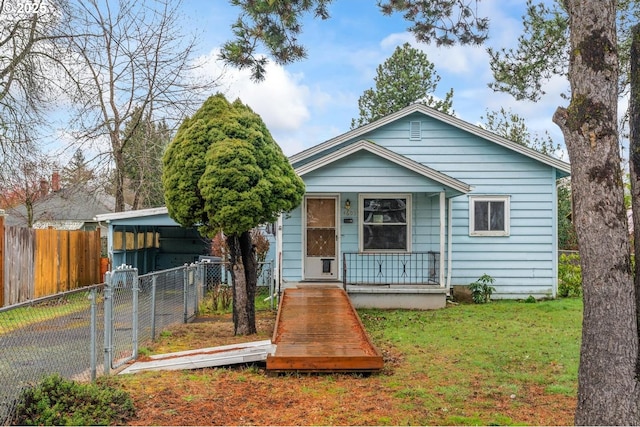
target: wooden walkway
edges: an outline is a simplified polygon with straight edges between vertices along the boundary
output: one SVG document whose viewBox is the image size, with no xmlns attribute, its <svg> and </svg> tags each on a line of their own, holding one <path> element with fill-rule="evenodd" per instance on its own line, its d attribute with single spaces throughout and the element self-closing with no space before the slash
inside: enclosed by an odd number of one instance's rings
<svg viewBox="0 0 640 427">
<path fill-rule="evenodd" d="M 278 312 L 272 341 L 276 346 L 275 354 L 267 355 L 267 369 L 273 371 L 294 371 L 333 372 L 338 371 L 367 372 L 381 370 L 383 366 L 383 359 L 380 353 L 370 340 L 362 324 L 345 291 L 339 288 L 310 287 L 285 289 Z"/>
</svg>

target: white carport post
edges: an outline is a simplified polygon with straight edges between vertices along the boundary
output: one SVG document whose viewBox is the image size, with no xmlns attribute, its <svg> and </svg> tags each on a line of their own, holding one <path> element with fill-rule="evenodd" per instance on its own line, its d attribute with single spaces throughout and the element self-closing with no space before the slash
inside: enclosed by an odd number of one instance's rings
<svg viewBox="0 0 640 427">
<path fill-rule="evenodd" d="M 439 283 L 441 287 L 445 286 L 444 266 L 445 256 L 445 241 L 446 209 L 445 204 L 446 200 L 444 191 L 441 191 L 439 195 L 440 228 L 440 246 L 439 251 L 440 255 L 439 264 Z"/>
</svg>

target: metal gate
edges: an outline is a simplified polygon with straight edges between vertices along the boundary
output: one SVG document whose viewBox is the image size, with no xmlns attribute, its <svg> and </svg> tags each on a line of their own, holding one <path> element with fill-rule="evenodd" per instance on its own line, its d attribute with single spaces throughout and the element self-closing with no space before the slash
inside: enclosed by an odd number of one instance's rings
<svg viewBox="0 0 640 427">
<path fill-rule="evenodd" d="M 187 323 L 197 316 L 199 302 L 202 298 L 203 284 L 203 269 L 197 264 L 185 265 L 183 286 L 184 304 L 184 317 L 183 322 Z"/>
<path fill-rule="evenodd" d="M 105 300 L 104 304 L 105 328 L 104 340 L 105 362 L 105 373 L 137 358 L 138 340 L 138 301 L 139 285 L 137 269 L 126 266 L 122 266 L 106 274 Z"/>
</svg>

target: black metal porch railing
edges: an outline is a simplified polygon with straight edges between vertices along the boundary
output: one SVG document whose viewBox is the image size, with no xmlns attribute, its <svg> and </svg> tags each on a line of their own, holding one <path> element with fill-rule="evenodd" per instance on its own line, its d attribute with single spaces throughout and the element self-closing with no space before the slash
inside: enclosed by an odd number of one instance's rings
<svg viewBox="0 0 640 427">
<path fill-rule="evenodd" d="M 343 253 L 343 286 L 352 285 L 439 285 L 439 252 L 429 251 L 428 252 L 386 253 Z"/>
</svg>

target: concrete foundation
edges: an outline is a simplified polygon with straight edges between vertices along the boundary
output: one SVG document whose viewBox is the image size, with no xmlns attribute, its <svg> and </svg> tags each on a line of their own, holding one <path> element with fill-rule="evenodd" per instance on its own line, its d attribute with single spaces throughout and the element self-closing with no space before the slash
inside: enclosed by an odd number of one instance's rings
<svg viewBox="0 0 640 427">
<path fill-rule="evenodd" d="M 354 307 L 359 308 L 400 309 L 425 310 L 430 310 L 444 308 L 446 305 L 446 290 L 442 288 L 422 288 L 418 287 L 410 288 L 367 287 L 359 286 L 348 286 L 347 291 Z"/>
</svg>

